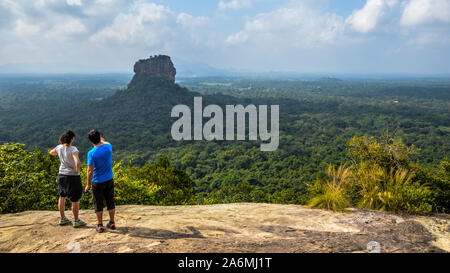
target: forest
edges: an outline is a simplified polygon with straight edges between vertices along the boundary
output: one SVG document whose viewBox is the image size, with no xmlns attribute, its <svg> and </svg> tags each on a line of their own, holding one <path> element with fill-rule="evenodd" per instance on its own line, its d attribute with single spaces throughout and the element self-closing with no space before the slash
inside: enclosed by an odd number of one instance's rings
<svg viewBox="0 0 450 273">
<path fill-rule="evenodd" d="M 299 204 L 342 210 L 349 206 L 409 213 L 449 212 L 450 206 L 450 164 L 448 159 L 450 150 L 450 80 L 443 78 L 353 79 L 318 78 L 314 79 L 280 79 L 223 77 L 205 78 L 180 78 L 175 86 L 163 81 L 147 79 L 132 86 L 128 85 L 131 75 L 120 75 L 0 76 L 0 213 L 35 209 L 56 209 L 57 192 L 55 179 L 58 167 L 58 160 L 47 155 L 47 151 L 57 145 L 59 135 L 65 130 L 72 129 L 77 135 L 74 145 L 80 150 L 82 162 L 91 146 L 87 140 L 87 132 L 95 127 L 113 144 L 118 204 L 155 204 L 162 205 L 243 202 L 261 202 Z M 170 135 L 170 125 L 175 119 L 170 117 L 171 106 L 184 101 L 193 102 L 193 95 L 202 95 L 206 104 L 280 105 L 280 141 L 278 149 L 272 152 L 261 152 L 259 141 L 174 141 Z M 91 207 L 90 197 L 85 195 L 81 202 L 82 207 Z"/>
</svg>

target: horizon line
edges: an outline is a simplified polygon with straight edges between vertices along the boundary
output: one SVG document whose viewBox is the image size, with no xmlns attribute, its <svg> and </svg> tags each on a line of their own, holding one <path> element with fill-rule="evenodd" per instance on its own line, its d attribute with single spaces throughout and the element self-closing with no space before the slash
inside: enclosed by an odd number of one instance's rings
<svg viewBox="0 0 450 273">
<path fill-rule="evenodd" d="M 195 73 L 182 73 L 177 77 L 186 78 L 218 77 L 239 77 L 264 75 L 271 74 L 275 74 L 279 76 L 323 76 L 326 78 L 333 78 L 333 76 L 385 76 L 390 77 L 394 76 L 413 77 L 450 77 L 450 72 L 444 73 L 419 73 L 397 72 L 307 72 L 285 71 L 243 71 L 239 72 L 235 71 L 230 71 L 227 73 L 199 73 L 196 76 Z M 85 76 L 93 75 L 112 75 L 116 74 L 121 75 L 133 75 L 135 72 L 109 71 L 102 72 L 98 71 L 99 72 L 0 72 L 0 76 L 16 76 L 20 75 L 41 76 L 47 75 L 51 76 L 74 75 L 87 75 Z"/>
</svg>

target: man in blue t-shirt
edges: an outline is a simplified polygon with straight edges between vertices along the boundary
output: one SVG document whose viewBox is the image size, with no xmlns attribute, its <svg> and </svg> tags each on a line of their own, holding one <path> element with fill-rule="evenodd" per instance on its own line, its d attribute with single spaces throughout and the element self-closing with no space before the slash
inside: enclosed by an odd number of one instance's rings
<svg viewBox="0 0 450 273">
<path fill-rule="evenodd" d="M 88 152 L 87 159 L 87 184 L 85 190 L 87 193 L 91 188 L 92 183 L 93 200 L 98 223 L 96 230 L 99 232 L 105 231 L 103 224 L 103 211 L 104 201 L 106 201 L 107 208 L 110 218 L 106 228 L 115 229 L 115 224 L 114 220 L 115 212 L 114 191 L 114 187 L 112 165 L 112 147 L 110 143 L 105 141 L 101 136 L 100 132 L 96 130 L 89 131 L 88 138 L 94 147 Z"/>
</svg>

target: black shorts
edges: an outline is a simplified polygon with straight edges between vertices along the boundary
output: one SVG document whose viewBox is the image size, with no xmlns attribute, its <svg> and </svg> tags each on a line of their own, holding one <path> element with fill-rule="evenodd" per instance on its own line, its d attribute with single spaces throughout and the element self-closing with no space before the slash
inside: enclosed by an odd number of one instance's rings
<svg viewBox="0 0 450 273">
<path fill-rule="evenodd" d="M 93 182 L 92 184 L 93 186 L 93 199 L 95 210 L 95 212 L 103 211 L 104 203 L 105 200 L 106 202 L 107 210 L 111 210 L 115 208 L 114 195 L 114 184 L 113 179 L 109 180 L 109 181 L 101 183 L 97 183 Z"/>
<path fill-rule="evenodd" d="M 78 202 L 80 199 L 82 195 L 82 186 L 81 179 L 79 175 L 78 176 L 66 175 L 58 174 L 57 178 L 58 186 L 58 193 L 60 197 L 67 197 L 73 202 Z"/>
</svg>

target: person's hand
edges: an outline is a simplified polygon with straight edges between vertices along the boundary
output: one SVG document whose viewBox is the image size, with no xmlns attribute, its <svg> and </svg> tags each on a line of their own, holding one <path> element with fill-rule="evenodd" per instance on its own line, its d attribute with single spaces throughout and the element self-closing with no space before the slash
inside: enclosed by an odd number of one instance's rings
<svg viewBox="0 0 450 273">
<path fill-rule="evenodd" d="M 90 191 L 91 188 L 90 185 L 86 185 L 85 190 L 86 193 Z"/>
</svg>

